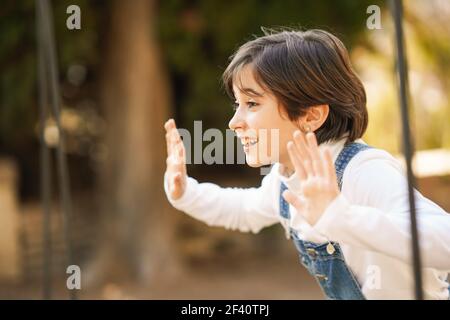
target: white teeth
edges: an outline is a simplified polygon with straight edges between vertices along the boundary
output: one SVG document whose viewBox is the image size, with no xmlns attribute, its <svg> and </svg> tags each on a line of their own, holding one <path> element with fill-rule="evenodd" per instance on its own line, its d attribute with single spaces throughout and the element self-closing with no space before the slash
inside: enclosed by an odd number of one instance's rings
<svg viewBox="0 0 450 320">
<path fill-rule="evenodd" d="M 255 145 L 258 141 L 257 139 L 242 139 L 241 143 L 246 147 L 247 147 Z"/>
</svg>

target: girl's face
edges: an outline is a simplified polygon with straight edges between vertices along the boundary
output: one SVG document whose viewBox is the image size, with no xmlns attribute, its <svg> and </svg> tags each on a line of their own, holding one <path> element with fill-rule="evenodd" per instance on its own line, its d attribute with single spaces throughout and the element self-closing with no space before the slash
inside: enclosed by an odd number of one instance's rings
<svg viewBox="0 0 450 320">
<path fill-rule="evenodd" d="M 256 81 L 253 75 L 251 65 L 247 65 L 242 68 L 237 78 L 239 87 L 233 83 L 233 89 L 236 100 L 235 102 L 236 110 L 234 115 L 229 123 L 230 129 L 234 130 L 243 145 L 247 164 L 252 167 L 257 167 L 278 162 L 289 166 L 290 163 L 286 146 L 289 140 L 291 140 L 294 132 L 298 127 L 288 119 L 287 115 L 281 115 L 282 109 L 275 97 L 269 92 L 265 91 Z"/>
</svg>

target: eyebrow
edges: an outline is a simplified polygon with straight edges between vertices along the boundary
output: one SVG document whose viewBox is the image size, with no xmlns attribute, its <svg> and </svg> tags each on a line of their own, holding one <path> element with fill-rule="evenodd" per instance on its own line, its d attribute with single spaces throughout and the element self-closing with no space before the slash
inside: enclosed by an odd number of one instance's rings
<svg viewBox="0 0 450 320">
<path fill-rule="evenodd" d="M 241 88 L 238 88 L 240 91 L 250 96 L 261 97 L 265 94 L 264 93 L 260 93 L 255 90 L 251 88 L 245 87 Z"/>
</svg>

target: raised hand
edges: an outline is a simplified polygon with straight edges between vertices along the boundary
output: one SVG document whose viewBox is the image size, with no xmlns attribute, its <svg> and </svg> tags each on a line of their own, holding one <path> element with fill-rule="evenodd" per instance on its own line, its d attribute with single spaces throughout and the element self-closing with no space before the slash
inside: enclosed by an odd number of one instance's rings
<svg viewBox="0 0 450 320">
<path fill-rule="evenodd" d="M 185 193 L 187 177 L 186 166 L 185 148 L 178 131 L 174 119 L 169 119 L 164 125 L 166 132 L 167 154 L 168 154 L 166 162 L 166 173 L 168 181 L 169 195 L 172 200 L 177 200 Z"/>
<path fill-rule="evenodd" d="M 295 169 L 295 174 L 300 181 L 300 189 L 296 192 L 287 190 L 282 194 L 286 201 L 296 208 L 298 213 L 304 216 L 304 217 L 312 227 L 320 218 L 329 205 L 339 194 L 339 192 L 335 170 L 330 151 L 328 149 L 324 150 L 319 150 L 315 134 L 310 132 L 305 135 L 301 131 L 296 131 L 293 136 L 294 140 L 289 142 L 287 146 L 290 159 Z"/>
</svg>

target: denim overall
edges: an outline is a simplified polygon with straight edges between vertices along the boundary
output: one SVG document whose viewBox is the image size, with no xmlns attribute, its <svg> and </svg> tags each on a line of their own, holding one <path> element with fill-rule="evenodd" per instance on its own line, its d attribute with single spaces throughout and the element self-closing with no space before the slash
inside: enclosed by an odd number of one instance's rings
<svg viewBox="0 0 450 320">
<path fill-rule="evenodd" d="M 359 300 L 365 299 L 358 282 L 350 269 L 345 262 L 343 254 L 339 244 L 335 242 L 317 243 L 301 240 L 293 229 L 289 228 L 290 235 L 299 253 L 301 263 L 317 281 L 327 298 L 334 300 L 338 299 Z M 335 162 L 335 166 L 339 188 L 341 191 L 343 174 L 346 167 L 349 162 L 357 153 L 371 147 L 364 144 L 354 142 L 346 145 L 340 153 Z M 283 218 L 288 220 L 290 216 L 288 204 L 281 195 L 283 191 L 287 189 L 285 184 L 281 182 L 280 195 L 280 214 Z"/>
</svg>

